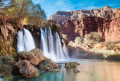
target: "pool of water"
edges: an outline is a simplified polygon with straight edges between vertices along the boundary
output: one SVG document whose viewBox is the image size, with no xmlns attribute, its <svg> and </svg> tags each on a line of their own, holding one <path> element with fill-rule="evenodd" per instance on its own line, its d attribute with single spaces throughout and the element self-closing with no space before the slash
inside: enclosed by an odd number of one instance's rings
<svg viewBox="0 0 120 81">
<path fill-rule="evenodd" d="M 120 62 L 111 62 L 104 60 L 99 60 L 83 59 L 71 59 L 68 61 L 67 62 L 77 62 L 81 64 L 78 67 L 78 68 L 80 71 L 79 73 L 75 73 L 71 70 L 67 70 L 64 68 L 64 64 L 65 62 L 59 62 L 57 63 L 62 63 L 63 66 L 61 70 L 59 71 L 61 72 L 47 72 L 42 74 L 38 77 L 30 79 L 26 79 L 14 78 L 14 80 L 12 81 L 120 81 Z"/>
</svg>

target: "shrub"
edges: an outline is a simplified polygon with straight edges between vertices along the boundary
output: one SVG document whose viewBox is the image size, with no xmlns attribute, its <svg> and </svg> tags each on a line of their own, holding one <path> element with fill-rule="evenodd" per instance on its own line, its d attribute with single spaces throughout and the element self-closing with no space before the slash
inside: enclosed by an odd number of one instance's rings
<svg viewBox="0 0 120 81">
<path fill-rule="evenodd" d="M 6 55 L 4 56 L 0 56 L 0 77 L 4 78 L 6 80 L 4 81 L 8 80 L 8 81 L 12 79 L 13 78 L 9 78 L 12 77 L 13 66 L 14 60 L 12 56 L 10 55 Z"/>
<path fill-rule="evenodd" d="M 53 24 L 49 27 L 55 32 L 60 32 L 60 27 L 55 24 Z"/>
<path fill-rule="evenodd" d="M 110 55 L 105 59 L 109 60 L 120 61 L 120 54 L 116 54 L 112 55 Z"/>
<path fill-rule="evenodd" d="M 84 38 L 84 43 L 87 44 L 93 44 L 101 42 L 102 38 L 102 37 L 101 33 L 95 32 L 91 32 L 90 34 L 86 34 Z"/>
<path fill-rule="evenodd" d="M 81 44 L 82 42 L 82 38 L 78 37 L 76 37 L 74 41 L 77 45 Z"/>
</svg>

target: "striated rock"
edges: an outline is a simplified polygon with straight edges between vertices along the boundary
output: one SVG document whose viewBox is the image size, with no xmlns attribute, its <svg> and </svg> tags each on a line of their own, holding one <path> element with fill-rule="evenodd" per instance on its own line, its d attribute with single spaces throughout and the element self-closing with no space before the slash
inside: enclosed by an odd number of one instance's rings
<svg viewBox="0 0 120 81">
<path fill-rule="evenodd" d="M 0 55 L 12 54 L 12 55 L 16 56 L 16 46 L 17 38 L 16 37 L 18 30 L 22 30 L 23 27 L 21 25 L 18 19 L 13 19 L 4 17 L 0 17 Z"/>
<path fill-rule="evenodd" d="M 20 61 L 15 64 L 19 70 L 19 73 L 23 76 L 27 78 L 30 78 L 38 76 L 38 71 L 29 61 L 25 60 L 22 60 Z"/>
<path fill-rule="evenodd" d="M 86 10 L 78 10 L 69 12 L 63 11 L 58 11 L 54 14 L 50 16 L 50 20 L 53 20 L 60 24 L 67 20 L 79 20 L 80 18 L 89 17 L 93 17 L 94 16 L 102 18 L 109 18 L 110 19 L 115 17 L 115 13 L 120 10 L 120 8 L 118 8 L 114 9 L 109 6 L 104 6 L 106 7 L 98 9 Z"/>
<path fill-rule="evenodd" d="M 67 35 L 68 40 L 70 41 L 73 40 L 71 41 L 75 40 L 76 37 L 79 37 L 84 38 L 85 35 L 90 33 L 91 32 L 97 32 L 101 33 L 102 37 L 102 41 L 111 42 L 119 42 L 120 40 L 120 35 L 119 37 L 120 31 L 119 32 L 120 28 L 120 23 L 119 25 L 120 21 L 120 11 L 118 11 L 113 19 L 109 19 L 97 17 L 88 17 L 82 18 L 78 20 L 68 20 L 61 24 L 61 33 Z"/>
<path fill-rule="evenodd" d="M 75 40 L 75 38 L 80 36 L 82 38 L 86 35 L 84 34 L 89 34 L 91 32 L 104 32 L 103 29 L 103 25 L 105 21 L 106 23 L 106 20 L 102 18 L 96 17 L 85 17 L 87 18 L 82 18 L 79 20 L 69 20 L 65 21 L 62 25 L 61 23 L 61 33 L 67 35 L 68 40 L 73 40 L 71 41 Z M 103 38 L 104 40 L 104 36 L 103 34 Z"/>
<path fill-rule="evenodd" d="M 30 61 L 30 63 L 36 66 L 37 65 L 41 62 L 47 59 L 43 56 L 43 55 L 41 50 L 37 48 L 34 49 L 29 52 L 20 52 L 18 55 L 19 59 L 26 60 Z"/>
<path fill-rule="evenodd" d="M 120 34 L 119 36 L 120 32 L 120 12 L 119 10 L 116 14 L 115 18 L 113 19 L 112 20 L 112 21 L 108 23 L 108 21 L 106 25 L 106 23 L 104 24 L 105 28 L 104 26 L 105 30 L 105 36 L 106 42 L 119 42 L 120 40 Z"/>
</svg>

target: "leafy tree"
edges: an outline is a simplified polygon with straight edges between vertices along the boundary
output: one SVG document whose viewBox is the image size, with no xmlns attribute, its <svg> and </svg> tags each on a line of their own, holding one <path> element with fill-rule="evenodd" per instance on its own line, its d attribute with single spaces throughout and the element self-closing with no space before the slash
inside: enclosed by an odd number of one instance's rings
<svg viewBox="0 0 120 81">
<path fill-rule="evenodd" d="M 22 24 L 26 18 L 28 23 L 28 24 L 40 26 L 40 23 L 47 18 L 46 17 L 44 10 L 41 8 L 40 4 L 35 4 L 31 1 L 33 0 L 7 0 L 5 1 L 9 1 L 7 8 L 5 5 L 3 9 L 0 9 L 0 13 L 3 13 L 4 11 L 5 16 L 12 18 L 19 18 L 20 21 L 21 19 Z M 4 3 L 6 2 L 1 2 Z M 5 9 L 7 10 L 4 10 Z"/>
</svg>

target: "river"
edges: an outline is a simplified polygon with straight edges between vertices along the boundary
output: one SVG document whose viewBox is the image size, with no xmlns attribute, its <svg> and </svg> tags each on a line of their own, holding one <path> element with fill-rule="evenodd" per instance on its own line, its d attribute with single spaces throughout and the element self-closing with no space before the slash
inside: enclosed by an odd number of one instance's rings
<svg viewBox="0 0 120 81">
<path fill-rule="evenodd" d="M 66 70 L 65 68 L 62 68 L 60 72 L 47 72 L 43 74 L 42 73 L 39 77 L 30 79 L 20 79 L 16 78 L 12 81 L 22 81 L 20 80 L 25 81 L 120 81 L 120 62 L 111 62 L 106 60 L 102 60 L 88 59 L 73 59 L 71 60 L 70 58 L 69 62 L 74 62 L 72 61 L 80 63 L 79 67 L 78 65 L 78 69 L 81 71 L 79 73 L 75 73 L 71 70 Z M 64 63 L 63 66 L 64 67 Z"/>
</svg>

